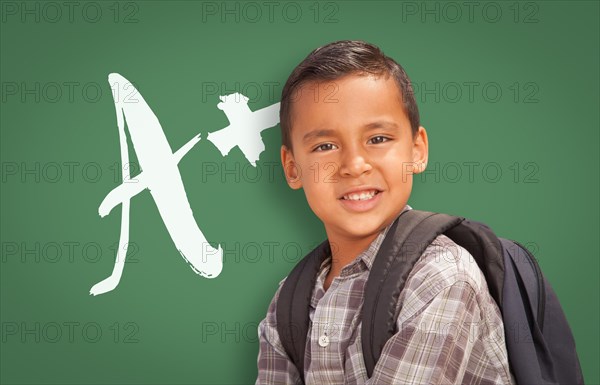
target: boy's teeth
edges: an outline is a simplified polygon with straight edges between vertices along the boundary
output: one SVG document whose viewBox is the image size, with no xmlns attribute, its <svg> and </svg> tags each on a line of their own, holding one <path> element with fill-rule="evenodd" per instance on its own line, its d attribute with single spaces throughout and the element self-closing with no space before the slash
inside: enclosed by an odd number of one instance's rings
<svg viewBox="0 0 600 385">
<path fill-rule="evenodd" d="M 356 193 L 349 194 L 344 196 L 343 198 L 347 200 L 366 200 L 371 199 L 376 193 L 375 189 L 371 191 L 367 192 L 361 192 L 360 194 Z"/>
</svg>

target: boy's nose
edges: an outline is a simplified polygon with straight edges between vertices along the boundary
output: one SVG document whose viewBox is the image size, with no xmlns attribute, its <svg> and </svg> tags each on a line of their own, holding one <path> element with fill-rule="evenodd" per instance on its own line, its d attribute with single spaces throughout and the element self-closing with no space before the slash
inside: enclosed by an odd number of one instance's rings
<svg viewBox="0 0 600 385">
<path fill-rule="evenodd" d="M 366 155 L 362 151 L 356 150 L 351 151 L 346 151 L 346 154 L 342 157 L 340 167 L 340 174 L 343 176 L 351 176 L 356 177 L 361 175 L 366 172 L 370 171 L 372 167 Z"/>
</svg>

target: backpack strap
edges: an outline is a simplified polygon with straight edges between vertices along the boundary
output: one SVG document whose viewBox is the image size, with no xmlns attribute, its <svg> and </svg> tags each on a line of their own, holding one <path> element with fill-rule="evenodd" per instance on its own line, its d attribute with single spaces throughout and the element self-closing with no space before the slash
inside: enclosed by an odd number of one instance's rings
<svg viewBox="0 0 600 385">
<path fill-rule="evenodd" d="M 329 241 L 325 240 L 298 263 L 287 277 L 279 294 L 276 311 L 277 329 L 280 339 L 285 351 L 298 370 L 302 383 L 304 383 L 304 361 L 309 322 L 309 307 L 318 272 L 322 263 L 331 252 Z"/>
<path fill-rule="evenodd" d="M 505 265 L 503 253 L 503 248 L 500 240 L 488 226 L 482 223 L 466 219 L 459 225 L 447 230 L 445 234 L 457 244 L 466 249 L 475 260 L 479 267 L 482 271 L 485 278 L 491 295 L 501 309 L 503 305 L 503 294 Z"/>
<path fill-rule="evenodd" d="M 371 268 L 366 286 L 362 312 L 362 327 L 361 331 L 363 355 L 368 377 L 372 376 L 375 365 L 379 358 L 385 344 L 395 333 L 397 315 L 395 311 L 399 296 L 414 265 L 427 247 L 437 236 L 456 226 L 464 220 L 461 218 L 447 215 L 415 210 L 409 210 L 402 213 L 391 226 L 378 252 Z"/>
</svg>

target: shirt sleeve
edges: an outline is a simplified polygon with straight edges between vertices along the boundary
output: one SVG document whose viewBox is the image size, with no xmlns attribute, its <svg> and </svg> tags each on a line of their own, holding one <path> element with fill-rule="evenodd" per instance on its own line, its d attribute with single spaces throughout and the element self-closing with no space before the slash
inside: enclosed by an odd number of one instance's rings
<svg viewBox="0 0 600 385">
<path fill-rule="evenodd" d="M 259 348 L 259 352 L 257 360 L 258 370 L 258 375 L 255 384 L 295 384 L 299 383 L 300 379 L 298 371 L 296 367 L 285 352 L 277 331 L 276 316 L 276 305 L 278 296 L 282 286 L 282 281 L 269 307 L 266 318 L 261 321 L 258 326 Z"/>
<path fill-rule="evenodd" d="M 432 299 L 406 317 L 401 313 L 398 320 L 398 332 L 389 339 L 383 348 L 382 353 L 367 384 L 451 384 L 470 383 L 472 370 L 466 371 L 467 365 L 476 372 L 479 370 L 478 377 L 485 377 L 486 368 L 493 366 L 486 353 L 476 341 L 481 337 L 481 330 L 477 327 L 482 325 L 482 312 L 478 303 L 475 288 L 467 281 L 456 281 L 440 290 Z M 488 384 L 502 384 L 501 379 L 491 370 Z"/>
</svg>

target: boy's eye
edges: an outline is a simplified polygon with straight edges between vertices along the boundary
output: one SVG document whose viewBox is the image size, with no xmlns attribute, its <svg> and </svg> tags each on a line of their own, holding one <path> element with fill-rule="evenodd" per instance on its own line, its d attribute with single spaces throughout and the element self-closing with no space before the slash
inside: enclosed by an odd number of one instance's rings
<svg viewBox="0 0 600 385">
<path fill-rule="evenodd" d="M 369 140 L 372 144 L 376 144 L 384 142 L 389 140 L 389 138 L 382 136 L 375 136 Z"/>
<path fill-rule="evenodd" d="M 316 147 L 313 151 L 326 151 L 334 149 L 335 147 L 336 146 L 331 143 L 324 143 L 326 144 L 322 144 Z"/>
</svg>

